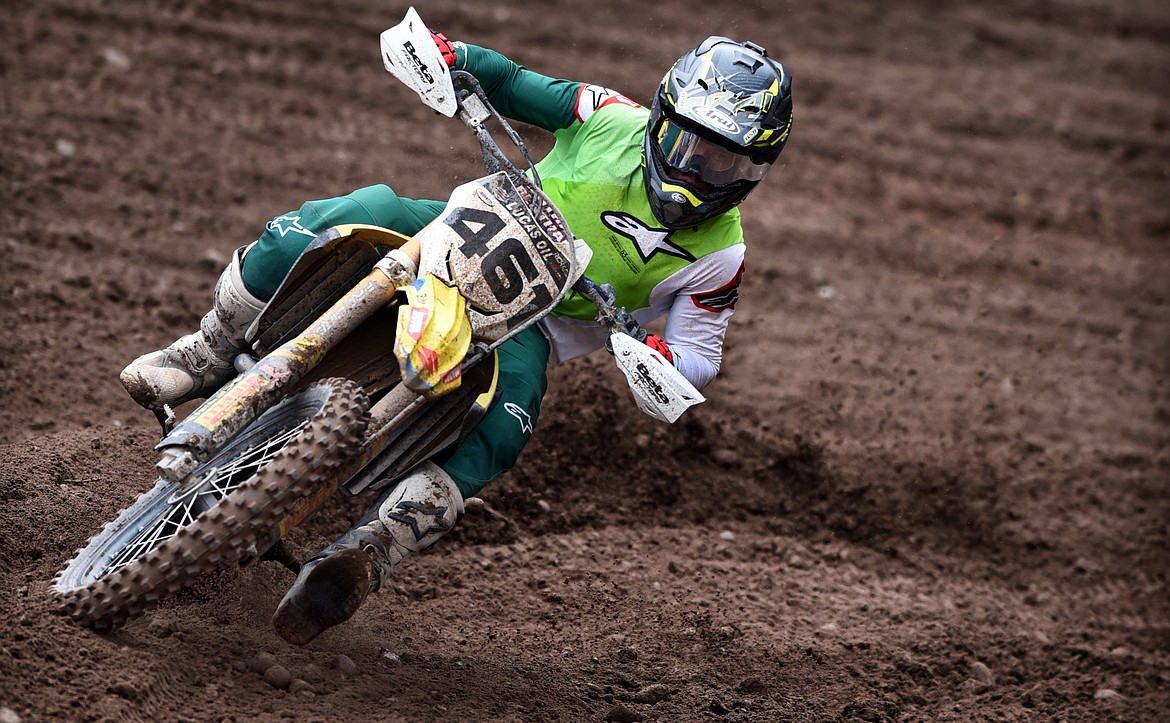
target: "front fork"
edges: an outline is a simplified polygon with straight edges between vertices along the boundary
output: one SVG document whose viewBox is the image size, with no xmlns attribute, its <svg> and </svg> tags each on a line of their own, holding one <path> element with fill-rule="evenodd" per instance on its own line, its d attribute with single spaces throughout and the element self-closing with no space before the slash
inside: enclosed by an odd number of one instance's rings
<svg viewBox="0 0 1170 723">
<path fill-rule="evenodd" d="M 183 479 L 216 448 L 256 419 L 316 366 L 328 351 L 380 308 L 391 301 L 397 289 L 413 281 L 414 272 L 392 256 L 386 256 L 364 279 L 313 322 L 299 335 L 273 351 L 219 390 L 172 430 L 156 447 L 162 453 L 156 466 L 161 477 L 174 481 Z M 417 262 L 417 240 L 400 249 Z"/>
</svg>

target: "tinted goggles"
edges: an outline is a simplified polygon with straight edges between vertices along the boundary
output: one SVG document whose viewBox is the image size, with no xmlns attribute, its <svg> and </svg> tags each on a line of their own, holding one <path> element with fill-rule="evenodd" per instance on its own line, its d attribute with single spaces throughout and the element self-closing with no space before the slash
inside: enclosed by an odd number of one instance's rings
<svg viewBox="0 0 1170 723">
<path fill-rule="evenodd" d="M 758 181 L 762 179 L 770 167 L 771 163 L 755 163 L 748 156 L 734 152 L 702 138 L 696 134 L 664 117 L 656 134 L 656 141 L 663 154 L 666 163 L 673 168 L 683 172 L 695 174 L 705 182 L 717 186 L 727 185 L 739 181 Z"/>
</svg>

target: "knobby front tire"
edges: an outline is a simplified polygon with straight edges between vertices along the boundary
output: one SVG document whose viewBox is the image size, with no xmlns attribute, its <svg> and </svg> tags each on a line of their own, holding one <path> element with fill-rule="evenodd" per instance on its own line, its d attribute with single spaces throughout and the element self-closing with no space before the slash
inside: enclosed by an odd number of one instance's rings
<svg viewBox="0 0 1170 723">
<path fill-rule="evenodd" d="M 358 385 L 343 379 L 327 379 L 273 407 L 221 448 L 182 482 L 160 480 L 89 542 L 57 576 L 52 585 L 60 613 L 99 631 L 116 627 L 193 582 L 197 577 L 257 555 L 257 541 L 271 541 L 273 531 L 296 503 L 330 479 L 347 459 L 358 452 L 368 423 L 369 401 Z"/>
</svg>

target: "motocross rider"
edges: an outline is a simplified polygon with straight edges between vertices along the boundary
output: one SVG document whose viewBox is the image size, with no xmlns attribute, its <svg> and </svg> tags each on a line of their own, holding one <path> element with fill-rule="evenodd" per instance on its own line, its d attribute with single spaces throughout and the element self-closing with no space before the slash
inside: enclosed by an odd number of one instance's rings
<svg viewBox="0 0 1170 723">
<path fill-rule="evenodd" d="M 699 389 L 712 380 L 719 369 L 725 331 L 738 298 L 745 250 L 738 206 L 758 184 L 786 144 L 793 116 L 789 73 L 758 45 L 713 35 L 685 54 L 666 72 L 649 109 L 608 88 L 539 75 L 488 49 L 432 35 L 448 67 L 472 72 L 502 115 L 554 132 L 556 144 L 537 165 L 544 189 L 565 216 L 574 235 L 586 241 L 594 252 L 586 272 L 597 283 L 612 285 L 629 334 L 656 349 Z M 292 643 L 305 644 L 329 627 L 344 622 L 406 557 L 435 543 L 463 515 L 464 501 L 512 466 L 534 429 L 546 387 L 546 367 L 602 348 L 608 331 L 594 321 L 596 310 L 588 300 L 572 293 L 549 316 L 499 347 L 501 395 L 471 435 L 447 458 L 421 465 L 400 484 L 387 490 L 353 528 L 306 562 L 273 618 L 277 631 Z M 338 198 L 306 202 L 300 209 L 272 218 L 257 241 L 236 251 L 216 285 L 213 310 L 204 317 L 199 330 L 130 363 L 120 377 L 137 403 L 155 409 L 208 396 L 234 375 L 233 358 L 248 345 L 243 336 L 302 251 L 320 231 L 341 224 L 374 224 L 412 236 L 443 211 L 444 202 L 403 198 L 385 185 L 374 185 Z M 649 334 L 641 325 L 666 317 L 664 337 Z"/>
</svg>

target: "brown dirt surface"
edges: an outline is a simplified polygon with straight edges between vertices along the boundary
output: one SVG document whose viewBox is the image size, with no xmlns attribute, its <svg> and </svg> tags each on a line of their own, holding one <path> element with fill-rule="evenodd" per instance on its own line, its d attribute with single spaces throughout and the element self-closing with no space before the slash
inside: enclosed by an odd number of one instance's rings
<svg viewBox="0 0 1170 723">
<path fill-rule="evenodd" d="M 421 7 L 425 19 L 452 37 L 490 46 L 543 73 L 608 85 L 646 102 L 673 58 L 712 32 L 753 39 L 773 49 L 795 74 L 796 126 L 782 164 L 744 207 L 750 260 L 722 371 L 705 404 L 671 427 L 640 416 L 604 354 L 555 368 L 540 428 L 518 467 L 484 491 L 489 510 L 469 514 L 451 537 L 410 563 L 346 625 L 299 649 L 281 642 L 268 621 L 292 575 L 273 563 L 220 573 L 114 633 L 98 635 L 52 613 L 48 584 L 70 555 L 150 483 L 157 424 L 122 392 L 116 372 L 132 358 L 195 328 L 230 250 L 255 238 L 266 219 L 313 199 L 384 181 L 407 195 L 442 198 L 455 182 L 478 175 L 474 142 L 459 125 L 428 112 L 380 68 L 376 37 L 406 10 L 395 3 L 165 0 L 7 2 L 0 46 L 0 238 L 4 300 L 0 307 L 0 720 L 805 721 L 1158 721 L 1170 710 L 1170 390 L 1170 100 L 1170 8 L 1149 0 L 1031 0 L 772 3 L 435 1 Z M 292 541 L 301 555 L 338 533 L 364 500 L 339 502 Z"/>
</svg>

